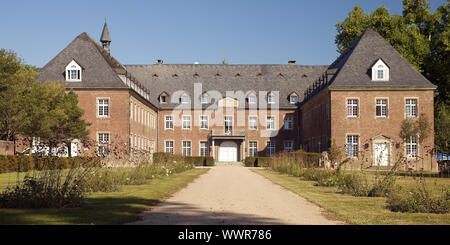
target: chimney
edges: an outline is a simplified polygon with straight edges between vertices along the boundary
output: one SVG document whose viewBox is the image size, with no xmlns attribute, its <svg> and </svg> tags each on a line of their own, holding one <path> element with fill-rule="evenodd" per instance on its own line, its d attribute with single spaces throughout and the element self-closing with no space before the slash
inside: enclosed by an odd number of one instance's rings
<svg viewBox="0 0 450 245">
<path fill-rule="evenodd" d="M 156 64 L 160 65 L 163 64 L 163 60 L 159 59 L 158 59 Z"/>
<path fill-rule="evenodd" d="M 287 62 L 289 63 L 287 64 L 294 64 L 295 66 L 296 62 L 295 60 L 291 60 Z"/>
</svg>

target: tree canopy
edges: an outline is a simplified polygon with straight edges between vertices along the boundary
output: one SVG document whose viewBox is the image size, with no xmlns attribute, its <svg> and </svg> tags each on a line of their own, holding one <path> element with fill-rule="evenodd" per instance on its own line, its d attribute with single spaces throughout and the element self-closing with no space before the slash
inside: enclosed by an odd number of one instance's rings
<svg viewBox="0 0 450 245">
<path fill-rule="evenodd" d="M 58 82 L 46 82 L 44 83 L 37 81 L 39 74 L 36 68 L 23 64 L 21 59 L 12 51 L 1 49 L 0 52 L 0 136 L 5 139 L 10 140 L 14 139 L 18 135 L 31 139 L 33 137 L 39 137 L 41 141 L 52 147 L 64 143 L 68 146 L 73 139 L 83 139 L 87 137 L 88 133 L 86 127 L 89 125 L 81 118 L 84 112 L 78 107 L 78 96 L 72 91 L 66 91 L 65 84 Z"/>
</svg>

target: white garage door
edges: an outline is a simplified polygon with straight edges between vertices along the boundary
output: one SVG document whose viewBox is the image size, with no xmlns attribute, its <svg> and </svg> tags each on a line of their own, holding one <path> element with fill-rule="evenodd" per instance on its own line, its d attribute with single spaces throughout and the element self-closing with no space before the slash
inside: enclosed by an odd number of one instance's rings
<svg viewBox="0 0 450 245">
<path fill-rule="evenodd" d="M 226 162 L 236 162 L 237 160 L 237 144 L 233 142 L 229 141 L 224 141 L 226 142 L 221 143 L 219 149 L 219 161 Z"/>
</svg>

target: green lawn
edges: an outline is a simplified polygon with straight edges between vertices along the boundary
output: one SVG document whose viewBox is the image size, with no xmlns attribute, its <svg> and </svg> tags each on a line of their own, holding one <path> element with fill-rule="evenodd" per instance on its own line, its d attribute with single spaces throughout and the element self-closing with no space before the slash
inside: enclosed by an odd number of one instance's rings
<svg viewBox="0 0 450 245">
<path fill-rule="evenodd" d="M 165 199 L 178 190 L 185 186 L 199 176 L 207 172 L 209 168 L 197 168 L 166 177 L 160 177 L 150 180 L 145 185 L 138 185 L 122 186 L 121 192 L 116 192 L 104 193 L 100 192 L 91 194 L 87 197 L 85 204 L 79 208 L 55 209 L 41 209 L 37 210 L 23 209 L 0 209 L 0 224 L 38 224 L 42 225 L 53 224 L 84 224 L 106 225 L 121 224 L 139 219 L 138 215 L 152 206 Z M 15 183 L 17 175 L 16 173 L 0 174 L 0 190 L 2 190 L 9 184 Z"/>
<path fill-rule="evenodd" d="M 324 208 L 331 219 L 335 219 L 343 221 L 348 224 L 361 225 L 388 225 L 392 224 L 403 225 L 450 225 L 450 214 L 422 214 L 402 213 L 392 212 L 384 208 L 386 199 L 382 197 L 378 198 L 370 197 L 355 197 L 338 193 L 337 187 L 327 187 L 315 186 L 313 181 L 304 181 L 299 178 L 286 175 L 266 169 L 254 169 L 253 171 L 307 199 L 308 200 Z M 450 179 L 446 178 L 426 178 L 427 186 L 437 189 L 445 185 L 450 185 Z M 402 185 L 414 185 L 416 182 L 410 177 L 398 177 L 398 183 Z"/>
</svg>

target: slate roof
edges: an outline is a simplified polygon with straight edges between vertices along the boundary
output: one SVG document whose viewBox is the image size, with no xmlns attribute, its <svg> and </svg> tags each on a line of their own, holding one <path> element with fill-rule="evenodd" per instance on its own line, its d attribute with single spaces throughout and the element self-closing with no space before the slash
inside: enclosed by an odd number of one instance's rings
<svg viewBox="0 0 450 245">
<path fill-rule="evenodd" d="M 118 75 L 126 72 L 124 67 L 115 59 L 110 55 L 85 32 L 78 36 L 65 48 L 40 70 L 41 74 L 40 75 L 39 80 L 44 81 L 60 81 L 65 82 L 65 68 L 73 59 L 83 68 L 82 73 L 82 82 L 67 82 L 67 88 L 128 88 L 121 80 Z"/>
<path fill-rule="evenodd" d="M 405 59 L 379 34 L 368 27 L 363 33 L 336 61 L 331 64 L 329 69 L 337 69 L 336 75 L 331 78 L 329 88 L 367 88 L 390 87 L 401 88 L 408 87 L 437 88 L 419 72 Z M 389 75 L 389 81 L 371 81 L 371 67 L 378 59 L 382 59 L 385 64 L 390 68 Z"/>
<path fill-rule="evenodd" d="M 304 102 L 319 91 L 327 87 L 331 89 L 336 88 L 403 88 L 408 87 L 437 88 L 431 83 L 410 64 L 388 43 L 378 33 L 368 28 L 359 38 L 330 65 L 322 65 L 312 66 L 291 64 L 281 65 L 235 65 L 213 64 L 166 64 L 144 65 L 122 65 L 106 51 L 86 33 L 79 34 L 74 40 L 46 65 L 41 70 L 40 81 L 54 80 L 65 81 L 64 72 L 66 66 L 74 59 L 83 69 L 81 82 L 67 82 L 67 88 L 133 88 L 150 94 L 148 101 L 161 109 L 172 109 L 180 104 L 170 102 L 170 97 L 167 104 L 160 104 L 157 97 L 163 92 L 173 95 L 177 91 L 184 91 L 191 97 L 191 101 L 198 98 L 194 98 L 194 83 L 201 83 L 203 91 L 218 91 L 225 97 L 227 91 L 256 92 L 259 100 L 260 96 L 259 92 L 279 91 L 279 108 L 294 108 L 298 106 L 289 103 L 288 95 L 295 91 L 298 95 L 300 103 Z M 385 82 L 371 80 L 371 67 L 378 59 L 382 59 L 390 68 L 390 80 Z M 130 80 L 123 82 L 124 76 Z M 137 84 L 136 89 L 131 83 Z M 202 107 L 211 106 L 207 104 Z"/>
<path fill-rule="evenodd" d="M 303 91 L 321 74 L 326 70 L 328 66 L 310 66 L 289 64 L 283 65 L 234 65 L 212 64 L 158 64 L 154 65 L 125 65 L 125 68 L 145 86 L 150 90 L 150 102 L 158 106 L 162 109 L 168 109 L 179 105 L 174 103 L 159 104 L 158 96 L 164 91 L 171 95 L 176 91 L 185 91 L 191 98 L 191 100 L 200 98 L 193 98 L 194 92 L 194 83 L 201 83 L 203 92 L 213 90 L 220 92 L 225 97 L 227 91 L 241 91 L 245 93 L 252 91 L 256 92 L 259 101 L 260 90 L 264 96 L 270 91 L 279 91 L 279 108 L 296 108 L 296 105 L 290 104 L 288 100 L 288 95 L 292 92 L 296 92 L 299 96 L 299 102 L 303 97 Z M 240 107 L 244 106 L 240 103 Z"/>
</svg>

